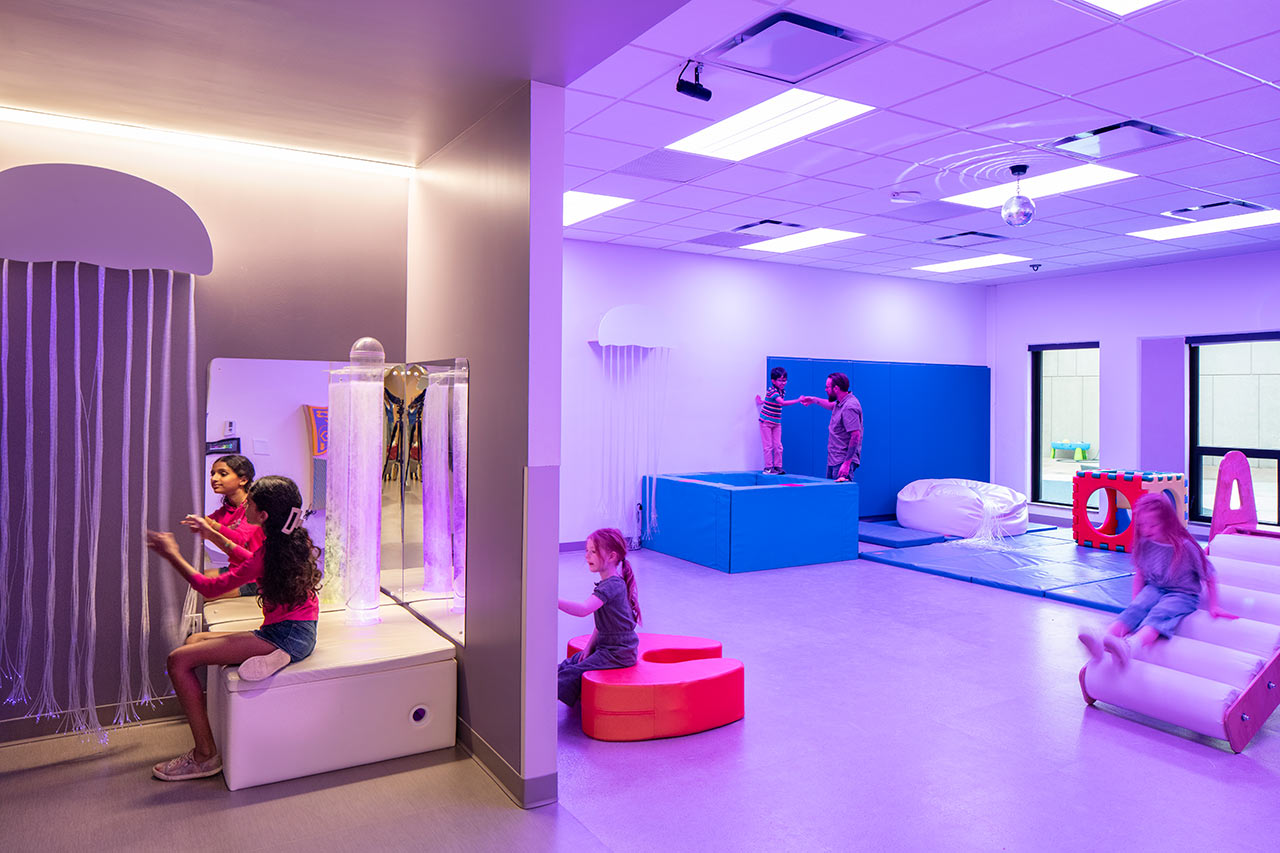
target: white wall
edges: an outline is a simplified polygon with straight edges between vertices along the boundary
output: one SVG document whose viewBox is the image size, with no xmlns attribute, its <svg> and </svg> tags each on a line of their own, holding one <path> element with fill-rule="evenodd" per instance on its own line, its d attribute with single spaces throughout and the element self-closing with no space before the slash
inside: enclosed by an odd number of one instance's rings
<svg viewBox="0 0 1280 853">
<path fill-rule="evenodd" d="M 592 342 L 603 313 L 620 304 L 640 303 L 662 312 L 678 340 L 670 359 L 668 402 L 663 411 L 660 469 L 667 472 L 757 468 L 762 464 L 754 396 L 765 388 L 765 357 L 776 356 L 964 364 L 986 364 L 986 292 L 982 286 L 927 283 L 780 264 L 721 258 L 695 254 L 569 240 L 564 243 L 563 396 L 560 542 L 580 542 L 595 528 L 620 525 L 620 520 L 600 516 L 601 424 L 601 357 Z M 787 396 L 821 393 L 823 389 L 792 386 Z"/>
<path fill-rule="evenodd" d="M 1142 338 L 1236 333 L 1280 329 L 1280 288 L 1275 280 L 1280 251 L 1058 278 L 1039 283 L 1000 284 L 991 289 L 987 328 L 989 361 L 993 369 L 993 481 L 1022 490 L 1029 489 L 1030 367 L 1028 345 L 1095 340 L 1100 342 L 1099 444 L 1107 467 L 1134 468 L 1139 466 L 1142 432 L 1152 437 L 1159 429 L 1186 430 L 1174 411 L 1168 414 L 1165 423 L 1141 422 L 1139 352 Z"/>
</svg>

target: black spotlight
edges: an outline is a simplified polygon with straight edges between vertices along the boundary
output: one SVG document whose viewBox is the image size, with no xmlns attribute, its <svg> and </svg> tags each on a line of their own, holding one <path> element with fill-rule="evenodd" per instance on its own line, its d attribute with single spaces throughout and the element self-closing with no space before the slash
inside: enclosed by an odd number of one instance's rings
<svg viewBox="0 0 1280 853">
<path fill-rule="evenodd" d="M 694 80 L 690 82 L 683 79 L 683 74 L 693 60 L 689 60 L 685 65 L 677 79 L 676 92 L 705 102 L 710 100 L 712 96 L 712 91 L 700 83 L 700 74 L 703 68 L 703 64 L 699 63 L 695 66 L 694 75 Z"/>
</svg>

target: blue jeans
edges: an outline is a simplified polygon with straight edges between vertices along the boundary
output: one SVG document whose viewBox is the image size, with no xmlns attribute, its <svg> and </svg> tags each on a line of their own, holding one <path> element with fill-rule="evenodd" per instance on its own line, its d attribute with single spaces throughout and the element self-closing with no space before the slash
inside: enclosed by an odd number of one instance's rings
<svg viewBox="0 0 1280 853">
<path fill-rule="evenodd" d="M 1147 583 L 1134 597 L 1130 605 L 1117 617 L 1130 634 L 1142 627 L 1151 627 L 1167 638 L 1171 636 L 1183 618 L 1196 610 L 1199 596 L 1183 592 L 1166 590 Z"/>
<path fill-rule="evenodd" d="M 834 480 L 838 478 L 838 473 L 841 465 L 828 465 L 826 477 L 829 479 Z M 855 473 L 859 466 L 859 463 L 850 463 L 848 474 L 848 479 L 852 482 Z"/>
</svg>

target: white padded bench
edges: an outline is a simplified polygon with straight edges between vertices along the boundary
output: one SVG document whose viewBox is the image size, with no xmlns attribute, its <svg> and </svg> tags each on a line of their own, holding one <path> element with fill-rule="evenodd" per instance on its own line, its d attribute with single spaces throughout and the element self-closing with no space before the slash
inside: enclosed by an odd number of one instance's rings
<svg viewBox="0 0 1280 853">
<path fill-rule="evenodd" d="M 204 631 L 247 630 L 242 628 L 228 629 L 224 627 L 226 623 L 257 619 L 261 623 L 262 611 L 255 596 L 242 596 L 206 601 L 203 610 Z M 321 619 L 327 623 L 335 618 L 345 619 L 344 605 L 340 603 L 321 604 Z M 394 604 L 393 599 L 387 595 L 379 594 L 379 606 Z M 259 626 L 254 624 L 248 631 Z"/>
<path fill-rule="evenodd" d="M 456 738 L 456 647 L 397 604 L 380 606 L 380 624 L 349 627 L 338 612 L 320 620 L 316 648 L 311 656 L 258 683 L 241 681 L 236 666 L 209 667 L 208 701 L 211 725 L 223 759 L 224 780 L 230 791 L 453 746 Z M 252 630 L 260 625 L 260 618 L 217 625 L 220 631 Z"/>
</svg>

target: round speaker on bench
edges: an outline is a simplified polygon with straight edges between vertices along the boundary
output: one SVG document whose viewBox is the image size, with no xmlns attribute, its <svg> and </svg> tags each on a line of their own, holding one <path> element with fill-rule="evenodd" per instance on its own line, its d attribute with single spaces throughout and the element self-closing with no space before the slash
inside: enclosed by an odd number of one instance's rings
<svg viewBox="0 0 1280 853">
<path fill-rule="evenodd" d="M 415 726 L 422 726 L 427 724 L 431 717 L 430 709 L 424 705 L 418 705 L 411 709 L 409 716 L 411 723 Z"/>
</svg>

